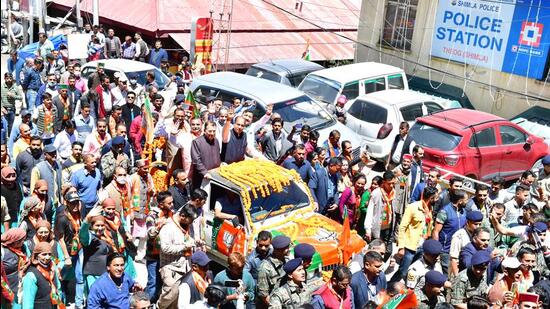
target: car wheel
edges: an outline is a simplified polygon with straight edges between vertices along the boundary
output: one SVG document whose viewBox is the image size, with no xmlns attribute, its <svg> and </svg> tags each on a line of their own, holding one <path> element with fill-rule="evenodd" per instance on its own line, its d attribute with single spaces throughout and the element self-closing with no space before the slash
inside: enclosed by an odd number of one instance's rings
<svg viewBox="0 0 550 309">
<path fill-rule="evenodd" d="M 533 165 L 531 169 L 531 171 L 536 172 L 534 173 L 538 173 L 538 171 L 543 167 L 542 162 L 542 158 L 541 158 L 537 160 Z"/>
</svg>

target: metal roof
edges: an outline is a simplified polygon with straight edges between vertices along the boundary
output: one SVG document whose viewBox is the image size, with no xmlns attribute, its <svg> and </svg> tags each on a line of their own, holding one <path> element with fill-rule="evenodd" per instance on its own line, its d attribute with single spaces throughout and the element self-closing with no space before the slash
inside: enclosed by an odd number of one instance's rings
<svg viewBox="0 0 550 309">
<path fill-rule="evenodd" d="M 266 61 L 259 63 L 255 64 L 254 67 L 261 68 L 272 72 L 276 72 L 280 74 L 286 74 L 290 72 L 308 72 L 317 70 L 324 69 L 324 67 L 316 63 L 308 61 L 301 59 L 283 59 L 281 60 L 274 60 Z"/>
<path fill-rule="evenodd" d="M 296 0 L 270 0 L 270 2 L 298 16 L 293 16 L 261 0 L 246 0 L 244 1 L 234 1 L 232 24 L 232 31 L 252 30 L 257 31 L 271 31 L 320 30 L 306 21 L 310 21 L 324 28 L 340 31 L 357 30 L 361 5 L 361 0 L 328 0 L 303 2 L 301 10 L 295 8 Z M 120 24 L 125 24 L 147 33 L 160 35 L 170 33 L 189 32 L 192 19 L 198 17 L 209 17 L 212 9 L 214 19 L 219 19 L 222 1 L 186 0 L 127 0 L 121 1 L 99 0 L 100 22 L 104 23 L 108 21 Z M 82 17 L 91 19 L 93 1 L 81 1 Z M 74 5 L 75 0 L 51 0 L 53 4 L 59 7 L 69 8 Z"/>
</svg>

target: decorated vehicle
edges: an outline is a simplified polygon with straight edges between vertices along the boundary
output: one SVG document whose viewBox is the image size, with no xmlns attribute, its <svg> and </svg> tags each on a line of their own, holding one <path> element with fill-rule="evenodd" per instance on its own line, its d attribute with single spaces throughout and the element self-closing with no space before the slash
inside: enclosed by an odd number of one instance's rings
<svg viewBox="0 0 550 309">
<path fill-rule="evenodd" d="M 351 255 L 360 251 L 366 245 L 362 238 L 354 231 L 350 231 L 348 226 L 344 226 L 314 211 L 314 200 L 308 187 L 294 170 L 287 170 L 267 160 L 245 160 L 210 171 L 211 178 L 203 182 L 203 188 L 209 194 L 208 199 L 203 208 L 205 227 L 201 237 L 205 242 L 212 259 L 221 264 L 226 266 L 227 254 L 237 251 L 246 255 L 255 249 L 255 239 L 258 233 L 263 230 L 271 231 L 274 236 L 283 234 L 292 239 L 294 245 L 304 242 L 313 245 L 317 252 L 313 258 L 311 269 L 329 270 L 334 265 L 347 262 Z M 226 207 L 232 207 L 234 213 L 238 213 L 239 225 L 236 221 L 220 220 L 215 217 L 215 205 L 222 206 L 222 212 L 226 212 Z M 235 206 L 241 208 L 235 212 Z"/>
</svg>

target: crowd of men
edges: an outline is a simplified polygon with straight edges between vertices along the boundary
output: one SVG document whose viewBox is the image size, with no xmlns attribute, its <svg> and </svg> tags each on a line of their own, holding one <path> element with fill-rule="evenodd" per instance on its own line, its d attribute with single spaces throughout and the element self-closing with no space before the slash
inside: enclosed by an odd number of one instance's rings
<svg viewBox="0 0 550 309">
<path fill-rule="evenodd" d="M 550 179 L 550 155 L 543 158 L 541 170 L 524 172 L 518 182 L 505 189 L 505 180 L 495 176 L 490 186 L 479 184 L 472 195 L 463 189 L 463 177 L 451 177 L 448 188 L 442 187 L 438 169 L 422 170 L 424 148 L 407 140 L 408 123 L 402 123 L 382 175 L 372 177 L 372 163 L 366 150 L 354 158 L 352 142 L 340 139 L 340 132 L 332 131 L 327 140 L 319 140 L 319 132 L 304 124 L 284 131 L 285 119 L 268 107 L 264 116 L 255 119 L 253 102 L 226 101 L 210 96 L 201 108 L 185 100 L 186 82 L 192 79 L 196 64 L 185 63 L 172 77 L 178 85 L 178 94 L 168 103 L 159 93 L 152 74 L 142 86 L 135 76 L 114 75 L 113 80 L 105 74 L 101 63 L 86 81 L 80 76 L 81 62 L 65 60 L 63 51 L 56 50 L 45 34 L 40 34 L 36 57 L 24 60 L 12 52 L 2 86 L 1 186 L 2 254 L 2 307 L 97 308 L 374 308 L 396 297 L 416 295 L 417 308 L 548 308 L 550 301 L 550 237 L 546 237 L 550 221 L 549 193 L 545 189 Z M 311 267 L 316 251 L 314 246 L 263 230 L 257 235 L 254 250 L 246 255 L 235 251 L 227 257 L 227 267 L 220 269 L 210 260 L 203 236 L 204 206 L 209 194 L 200 187 L 212 169 L 250 158 L 267 160 L 296 171 L 312 192 L 316 211 L 340 223 L 349 220 L 349 226 L 369 243 L 346 264 L 333 267 L 328 275 Z M 146 61 L 166 70 L 167 54 L 158 40 L 151 49 L 139 34 L 121 41 L 110 28 L 105 35 L 100 27 L 87 25 L 84 31 L 90 34 L 89 60 L 119 58 Z M 239 226 L 244 219 L 239 197 L 229 194 L 215 202 L 215 219 Z M 151 102 L 155 140 L 164 140 L 153 149 L 143 132 L 147 102 Z M 166 168 L 166 182 L 154 182 L 151 168 Z"/>
</svg>

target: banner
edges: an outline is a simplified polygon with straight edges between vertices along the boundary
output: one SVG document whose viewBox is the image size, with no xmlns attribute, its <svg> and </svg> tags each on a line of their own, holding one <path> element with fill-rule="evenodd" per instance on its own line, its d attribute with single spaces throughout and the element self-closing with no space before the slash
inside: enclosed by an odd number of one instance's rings
<svg viewBox="0 0 550 309">
<path fill-rule="evenodd" d="M 212 72 L 212 56 L 213 30 L 213 22 L 211 18 L 197 18 L 192 21 L 191 30 L 190 59 L 195 66 L 197 62 L 202 62 L 205 68 L 204 71 L 205 74 Z"/>
<path fill-rule="evenodd" d="M 537 79 L 543 79 L 546 66 L 550 44 L 550 6 L 543 0 L 439 0 L 433 36 L 431 55 L 437 57 Z"/>
</svg>

